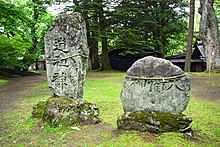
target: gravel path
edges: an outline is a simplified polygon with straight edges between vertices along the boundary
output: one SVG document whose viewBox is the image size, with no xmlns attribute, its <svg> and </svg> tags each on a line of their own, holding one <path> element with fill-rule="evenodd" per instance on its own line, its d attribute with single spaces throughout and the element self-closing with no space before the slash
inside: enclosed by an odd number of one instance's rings
<svg viewBox="0 0 220 147">
<path fill-rule="evenodd" d="M 8 81 L 11 81 L 7 84 L 2 86 L 0 86 L 0 115 L 2 115 L 4 111 L 5 111 L 9 108 L 13 107 L 13 101 L 14 103 L 17 99 L 18 100 L 23 97 L 26 93 L 30 91 L 40 83 L 46 81 L 46 74 L 44 73 L 40 74 L 33 74 L 30 76 L 26 76 L 14 78 L 12 78 Z"/>
</svg>

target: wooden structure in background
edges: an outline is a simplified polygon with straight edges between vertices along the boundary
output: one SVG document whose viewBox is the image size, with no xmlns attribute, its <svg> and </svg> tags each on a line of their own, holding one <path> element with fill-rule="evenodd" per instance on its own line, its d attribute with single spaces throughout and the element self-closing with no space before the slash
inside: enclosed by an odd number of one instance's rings
<svg viewBox="0 0 220 147">
<path fill-rule="evenodd" d="M 155 52 L 151 50 L 150 49 L 150 53 L 149 50 L 146 50 L 146 54 L 129 54 L 123 55 L 123 53 L 127 50 L 123 49 L 116 49 L 118 50 L 113 50 L 109 52 L 110 66 L 111 64 L 112 69 L 117 70 L 123 71 L 127 71 L 135 61 L 144 57 L 149 56 L 161 57 L 161 54 L 157 52 Z"/>
<path fill-rule="evenodd" d="M 129 69 L 134 62 L 137 61 L 137 60 L 150 55 L 153 56 L 157 57 L 161 57 L 161 54 L 156 52 L 154 52 L 143 54 L 128 54 L 124 55 L 122 54 L 126 51 L 122 49 L 117 49 L 119 50 L 113 50 L 109 52 L 110 66 L 111 64 L 112 69 L 117 70 L 125 71 Z M 201 41 L 197 41 L 194 46 L 194 48 L 193 52 L 191 56 L 191 72 L 202 72 L 206 70 L 206 64 L 205 51 L 204 49 Z M 176 55 L 168 57 L 165 58 L 170 61 L 174 64 L 178 66 L 183 70 L 184 70 L 185 62 L 185 54 L 180 54 L 182 55 Z"/>
<path fill-rule="evenodd" d="M 195 45 L 194 46 L 194 50 L 191 56 L 191 70 L 189 71 L 194 72 L 202 72 L 206 70 L 206 64 L 205 51 L 204 49 L 201 41 L 197 41 Z M 185 60 L 185 56 L 183 53 L 182 55 L 178 55 L 167 57 L 166 59 L 170 61 L 174 64 L 178 66 L 183 70 L 184 70 Z"/>
</svg>

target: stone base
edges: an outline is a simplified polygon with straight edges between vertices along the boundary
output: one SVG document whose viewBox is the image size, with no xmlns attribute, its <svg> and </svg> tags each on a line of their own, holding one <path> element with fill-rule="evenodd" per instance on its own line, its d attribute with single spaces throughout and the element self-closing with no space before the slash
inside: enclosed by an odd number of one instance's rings
<svg viewBox="0 0 220 147">
<path fill-rule="evenodd" d="M 152 111 L 148 111 L 150 112 L 127 112 L 123 114 L 118 118 L 117 123 L 118 129 L 129 130 L 134 130 L 144 132 L 148 131 L 149 132 L 157 133 L 168 132 L 173 132 L 177 131 L 182 132 L 189 132 L 191 131 L 191 127 L 190 124 L 192 121 L 192 119 L 188 116 L 186 116 L 182 114 L 175 114 L 158 112 Z"/>
<path fill-rule="evenodd" d="M 42 120 L 47 122 L 51 125 L 49 126 L 55 127 L 62 124 L 63 125 L 69 125 L 78 124 L 82 125 L 91 124 L 95 124 L 101 122 L 101 120 L 99 117 L 99 110 L 96 104 L 90 103 L 86 101 L 82 100 L 74 100 L 69 98 L 59 97 L 57 98 L 50 98 L 45 101 L 41 101 L 33 107 L 32 115 L 33 117 L 42 119 Z"/>
</svg>

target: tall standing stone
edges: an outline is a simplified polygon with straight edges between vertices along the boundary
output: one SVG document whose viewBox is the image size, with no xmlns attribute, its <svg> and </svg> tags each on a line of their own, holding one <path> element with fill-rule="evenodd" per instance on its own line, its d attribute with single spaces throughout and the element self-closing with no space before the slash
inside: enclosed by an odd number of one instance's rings
<svg viewBox="0 0 220 147">
<path fill-rule="evenodd" d="M 87 66 L 89 51 L 87 44 L 86 31 L 86 25 L 84 19 L 80 13 L 73 13 L 71 14 L 63 14 L 58 16 L 55 20 L 52 25 L 47 32 L 45 36 L 45 49 L 47 69 L 48 84 L 52 97 L 45 101 L 41 101 L 33 107 L 32 116 L 36 118 L 39 118 L 47 122 L 54 127 L 61 125 L 76 125 L 95 124 L 101 122 L 99 115 L 99 109 L 97 105 L 83 100 L 83 90 Z"/>
<path fill-rule="evenodd" d="M 52 96 L 63 96 L 68 98 L 77 99 L 82 99 L 83 95 L 83 90 L 86 72 L 89 52 L 86 35 L 86 26 L 85 21 L 80 13 L 74 13 L 70 14 L 64 14 L 57 16 L 51 27 L 48 30 L 45 36 L 45 50 L 47 70 L 48 85 Z"/>
</svg>

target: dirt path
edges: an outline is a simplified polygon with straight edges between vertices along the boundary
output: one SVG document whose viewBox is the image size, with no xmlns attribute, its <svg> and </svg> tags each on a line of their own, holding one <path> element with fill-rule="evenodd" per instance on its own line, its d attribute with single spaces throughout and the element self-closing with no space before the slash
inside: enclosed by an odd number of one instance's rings
<svg viewBox="0 0 220 147">
<path fill-rule="evenodd" d="M 210 76 L 212 77 L 204 76 L 192 76 L 190 77 L 191 83 L 191 90 L 192 94 L 196 96 L 197 98 L 205 100 L 209 100 L 215 102 L 220 103 L 220 76 Z"/>
<path fill-rule="evenodd" d="M 13 107 L 13 102 L 21 98 L 27 93 L 37 86 L 40 83 L 46 81 L 46 74 L 42 73 L 43 74 L 35 74 L 31 76 L 26 76 L 14 78 L 12 78 L 8 81 L 11 81 L 7 84 L 2 86 L 0 86 L 0 115 L 2 115 L 4 111 L 5 111 L 9 108 Z"/>
</svg>

